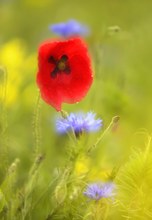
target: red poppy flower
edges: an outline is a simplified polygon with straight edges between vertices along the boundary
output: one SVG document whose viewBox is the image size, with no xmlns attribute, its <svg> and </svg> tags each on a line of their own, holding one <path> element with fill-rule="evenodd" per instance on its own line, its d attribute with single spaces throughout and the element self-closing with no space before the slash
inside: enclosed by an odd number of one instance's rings
<svg viewBox="0 0 152 220">
<path fill-rule="evenodd" d="M 85 44 L 82 40 L 78 38 L 73 38 L 75 39 L 71 39 L 64 41 L 51 41 L 43 43 L 40 47 L 39 50 L 38 62 L 39 66 L 37 77 L 37 83 L 40 89 L 41 95 L 45 102 L 51 105 L 58 111 L 60 111 L 62 103 L 75 103 L 81 100 L 85 96 L 89 89 L 92 83 L 93 79 L 91 68 L 90 59 L 88 55 L 87 48 Z"/>
</svg>

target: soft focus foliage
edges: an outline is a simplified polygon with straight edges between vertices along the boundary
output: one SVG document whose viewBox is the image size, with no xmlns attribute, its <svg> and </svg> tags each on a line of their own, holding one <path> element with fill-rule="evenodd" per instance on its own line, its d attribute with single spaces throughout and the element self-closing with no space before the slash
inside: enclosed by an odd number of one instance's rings
<svg viewBox="0 0 152 220">
<path fill-rule="evenodd" d="M 0 37 L 0 220 L 32 220 L 36 219 L 71 220 L 100 220 L 147 220 L 152 219 L 152 152 L 151 148 L 152 114 L 152 95 L 151 90 L 152 76 L 151 72 L 152 66 L 152 33 L 151 29 L 152 17 L 152 2 L 148 0 L 108 1 L 99 0 L 89 1 L 74 1 L 66 0 L 62 2 L 58 0 L 0 0 L 0 28 L 1 32 Z M 94 83 L 87 96 L 79 103 L 71 105 L 65 103 L 62 108 L 68 113 L 81 111 L 85 112 L 92 111 L 97 113 L 97 118 L 103 119 L 103 128 L 95 133 L 84 134 L 77 140 L 73 133 L 61 136 L 55 132 L 55 118 L 61 115 L 40 99 L 35 80 L 37 71 L 37 51 L 40 43 L 50 38 L 54 38 L 48 27 L 53 24 L 74 19 L 87 25 L 90 30 L 90 34 L 85 40 L 89 48 L 94 70 Z M 114 199 L 104 198 L 98 201 L 88 200 L 83 193 L 89 183 L 96 183 L 98 182 L 114 182 L 117 190 Z M 110 120 L 116 115 L 120 116 L 120 120 Z"/>
</svg>

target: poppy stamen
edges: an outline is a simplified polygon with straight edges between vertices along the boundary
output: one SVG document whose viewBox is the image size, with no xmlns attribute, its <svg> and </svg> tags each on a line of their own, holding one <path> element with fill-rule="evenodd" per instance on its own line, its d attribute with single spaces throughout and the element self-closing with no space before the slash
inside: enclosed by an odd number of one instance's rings
<svg viewBox="0 0 152 220">
<path fill-rule="evenodd" d="M 58 72 L 58 68 L 57 67 L 51 72 L 51 76 L 52 78 L 56 78 Z"/>
<path fill-rule="evenodd" d="M 56 64 L 57 63 L 56 59 L 52 56 L 51 55 L 48 59 L 48 62 L 51 63 Z"/>
<path fill-rule="evenodd" d="M 64 71 L 66 68 L 66 63 L 63 61 L 59 61 L 57 65 L 58 70 L 60 71 Z"/>
<path fill-rule="evenodd" d="M 60 60 L 58 61 L 57 66 L 60 72 L 61 71 L 65 71 L 66 67 L 67 67 L 67 63 L 68 57 L 67 55 L 62 55 Z"/>
<path fill-rule="evenodd" d="M 66 55 L 62 55 L 61 60 L 66 62 L 68 60 L 68 56 Z"/>
<path fill-rule="evenodd" d="M 67 64 L 68 58 L 68 56 L 66 55 L 62 55 L 60 59 L 57 61 L 56 60 L 53 56 L 50 56 L 48 60 L 49 63 L 51 63 L 55 64 L 55 68 L 54 69 L 51 73 L 51 77 L 54 78 L 56 78 L 57 74 L 60 74 L 62 71 L 66 73 L 66 74 L 70 74 L 71 71 L 69 65 Z"/>
</svg>

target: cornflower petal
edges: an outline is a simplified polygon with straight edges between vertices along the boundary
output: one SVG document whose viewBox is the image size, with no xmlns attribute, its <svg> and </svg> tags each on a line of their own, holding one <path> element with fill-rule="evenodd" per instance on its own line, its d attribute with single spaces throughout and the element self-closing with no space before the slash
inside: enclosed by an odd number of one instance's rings
<svg viewBox="0 0 152 220">
<path fill-rule="evenodd" d="M 106 183 L 101 183 L 101 182 L 99 183 L 95 183 L 89 184 L 87 188 L 84 192 L 84 196 L 85 195 L 90 198 L 94 200 L 100 200 L 98 199 L 113 197 L 115 195 L 114 192 L 115 187 L 114 183 L 110 182 Z"/>
<path fill-rule="evenodd" d="M 49 26 L 49 29 L 56 34 L 67 38 L 69 37 L 78 36 L 85 36 L 89 34 L 89 28 L 86 26 L 73 19 L 71 19 L 64 23 L 63 22 L 61 23 L 54 24 Z"/>
<path fill-rule="evenodd" d="M 101 128 L 102 124 L 102 120 L 100 119 L 95 119 L 96 114 L 91 112 L 86 113 L 82 113 L 78 112 L 80 113 L 72 113 L 66 118 L 62 118 L 60 117 L 56 119 L 56 129 L 58 133 L 65 133 L 71 130 L 78 134 L 78 133 L 87 132 L 92 132 L 97 131 Z"/>
</svg>

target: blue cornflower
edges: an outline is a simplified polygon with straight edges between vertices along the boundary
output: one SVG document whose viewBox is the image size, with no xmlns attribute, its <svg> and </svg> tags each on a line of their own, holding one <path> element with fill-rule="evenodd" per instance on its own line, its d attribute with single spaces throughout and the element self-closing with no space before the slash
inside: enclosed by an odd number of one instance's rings
<svg viewBox="0 0 152 220">
<path fill-rule="evenodd" d="M 102 198 L 106 198 L 114 196 L 114 192 L 113 191 L 115 187 L 114 183 L 110 182 L 106 183 L 97 183 L 89 184 L 86 190 L 85 192 L 84 190 L 84 195 L 85 195 L 90 198 L 94 200 L 98 200 Z"/>
<path fill-rule="evenodd" d="M 65 37 L 65 38 L 75 36 L 85 36 L 89 34 L 89 30 L 88 27 L 80 23 L 75 20 L 70 20 L 65 23 L 61 23 L 50 25 L 49 28 L 51 31 L 58 35 Z"/>
<path fill-rule="evenodd" d="M 56 123 L 56 129 L 58 133 L 65 133 L 71 130 L 73 130 L 77 136 L 78 135 L 80 134 L 84 131 L 85 132 L 91 132 L 98 131 L 102 125 L 102 120 L 100 119 L 95 119 L 96 114 L 91 112 L 87 112 L 89 113 L 72 113 L 65 118 L 57 118 Z"/>
</svg>

